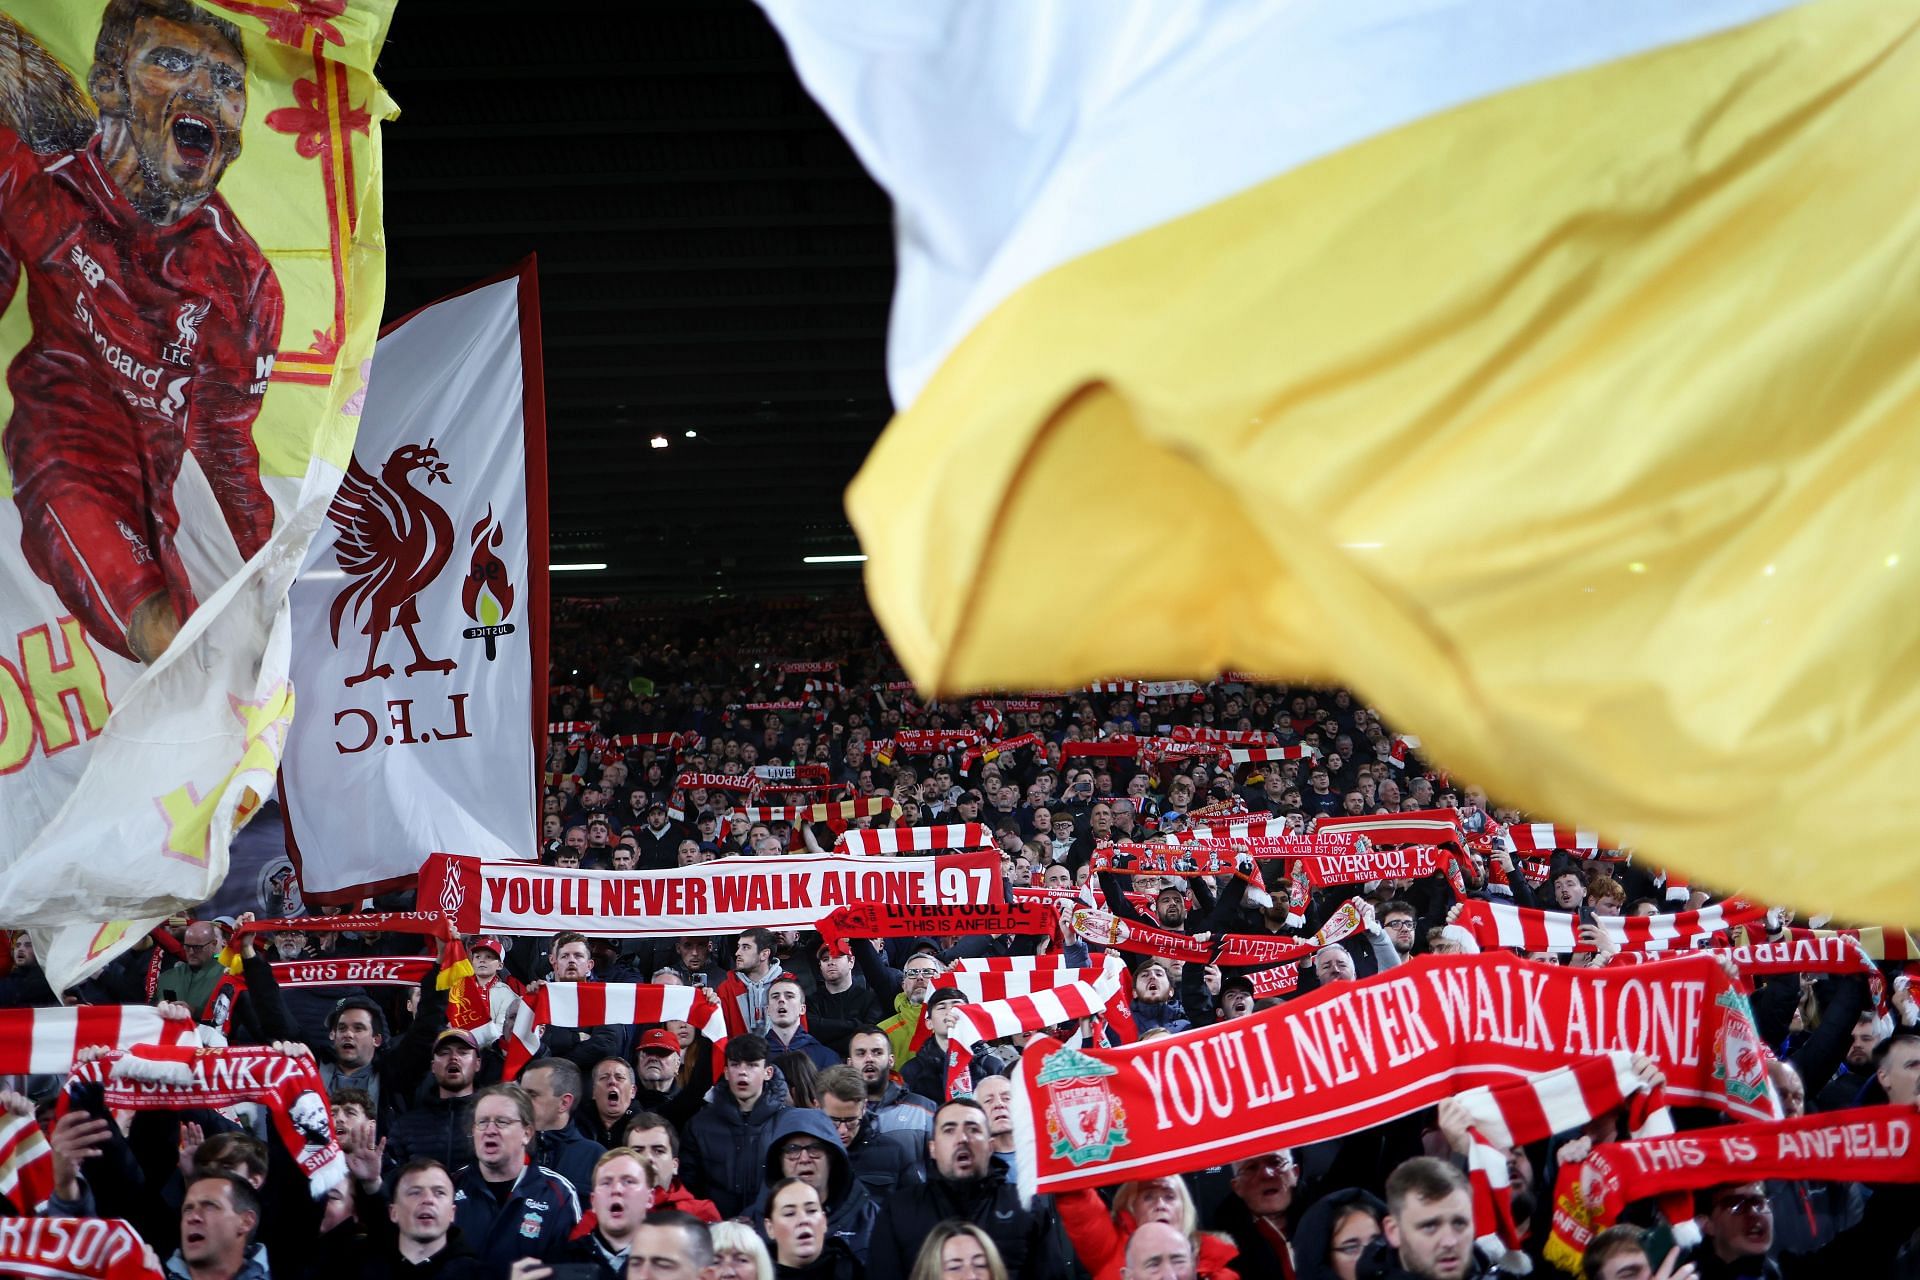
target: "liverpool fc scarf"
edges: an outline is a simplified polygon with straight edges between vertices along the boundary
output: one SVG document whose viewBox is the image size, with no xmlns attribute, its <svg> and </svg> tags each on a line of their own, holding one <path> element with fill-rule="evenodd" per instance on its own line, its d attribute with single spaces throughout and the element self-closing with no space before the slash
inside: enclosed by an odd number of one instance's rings
<svg viewBox="0 0 1920 1280">
<path fill-rule="evenodd" d="M 1076 981 L 962 1006 L 955 1012 L 949 1033 L 948 1097 L 957 1096 L 972 1089 L 970 1068 L 976 1046 L 985 1041 L 1058 1026 L 1105 1013 L 1110 1024 L 1123 1023 L 1127 1040 L 1136 1038 L 1123 995 L 1124 967 L 1103 972 L 1092 982 Z"/>
<path fill-rule="evenodd" d="M 1007 934 L 1046 935 L 1056 932 L 1058 915 L 1041 902 L 1029 900 L 977 906 L 861 903 L 838 908 L 815 926 L 826 944 L 837 948 L 842 938 L 917 937 L 950 938 Z"/>
<path fill-rule="evenodd" d="M 147 1266 L 145 1241 L 126 1221 L 94 1218 L 41 1217 L 0 1220 L 0 1274 L 34 1277 L 38 1280 L 164 1280 L 163 1271 Z"/>
<path fill-rule="evenodd" d="M 1562 1166 L 1554 1193 L 1552 1232 L 1546 1259 L 1575 1273 L 1593 1236 L 1617 1220 L 1624 1208 L 1636 1201 L 1727 1183 L 1814 1177 L 1830 1182 L 1920 1183 L 1920 1119 L 1911 1107 L 1890 1105 L 1846 1110 L 1779 1121 L 1745 1124 L 1597 1146 L 1582 1163 Z M 1685 1210 L 1668 1211 L 1676 1226 L 1684 1219 Z"/>
<path fill-rule="evenodd" d="M 316 1200 L 348 1176 L 347 1164 L 333 1133 L 326 1093 L 311 1056 L 291 1056 L 269 1048 L 192 1049 L 142 1045 L 76 1066 L 56 1107 L 62 1115 L 72 1106 L 78 1086 L 100 1085 L 107 1110 L 218 1109 L 242 1103 L 258 1103 L 270 1113 L 276 1133 L 308 1179 L 310 1192 Z"/>
</svg>

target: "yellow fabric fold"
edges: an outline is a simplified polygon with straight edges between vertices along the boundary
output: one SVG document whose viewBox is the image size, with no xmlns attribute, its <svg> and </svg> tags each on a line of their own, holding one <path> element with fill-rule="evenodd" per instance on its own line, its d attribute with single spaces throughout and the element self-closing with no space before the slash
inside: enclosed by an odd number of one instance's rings
<svg viewBox="0 0 1920 1280">
<path fill-rule="evenodd" d="M 1060 686 L 1098 677 L 1208 675 L 1227 667 L 1353 684 L 1455 772 L 1540 815 L 1596 828 L 1697 879 L 1783 903 L 1872 920 L 1920 921 L 1920 886 L 1907 852 L 1920 691 L 1920 417 L 1920 156 L 1909 123 L 1920 118 L 1920 1 L 1822 0 L 1734 31 L 1517 89 L 1376 138 L 1061 267 L 1022 288 L 975 330 L 883 438 L 848 493 L 875 607 L 910 674 L 931 691 Z"/>
</svg>

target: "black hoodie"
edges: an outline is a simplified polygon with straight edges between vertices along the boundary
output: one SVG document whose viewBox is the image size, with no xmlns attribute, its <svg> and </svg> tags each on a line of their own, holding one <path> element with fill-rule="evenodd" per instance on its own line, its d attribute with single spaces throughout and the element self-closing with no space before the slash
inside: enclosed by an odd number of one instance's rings
<svg viewBox="0 0 1920 1280">
<path fill-rule="evenodd" d="M 880 1207 L 854 1173 L 851 1162 L 831 1121 L 819 1110 L 811 1108 L 790 1108 L 777 1116 L 768 1131 L 765 1160 L 765 1181 L 753 1215 L 756 1228 L 765 1222 L 768 1197 L 766 1190 L 785 1177 L 780 1149 L 785 1140 L 801 1133 L 819 1141 L 827 1148 L 828 1188 L 823 1207 L 827 1215 L 830 1240 L 839 1240 L 864 1267 L 872 1226 Z"/>
<path fill-rule="evenodd" d="M 1377 1224 L 1386 1212 L 1385 1203 L 1362 1188 L 1345 1188 L 1328 1193 L 1306 1210 L 1293 1234 L 1292 1243 L 1296 1280 L 1336 1280 L 1331 1259 L 1332 1236 L 1337 1224 L 1350 1208 L 1358 1207 L 1370 1210 Z"/>
</svg>

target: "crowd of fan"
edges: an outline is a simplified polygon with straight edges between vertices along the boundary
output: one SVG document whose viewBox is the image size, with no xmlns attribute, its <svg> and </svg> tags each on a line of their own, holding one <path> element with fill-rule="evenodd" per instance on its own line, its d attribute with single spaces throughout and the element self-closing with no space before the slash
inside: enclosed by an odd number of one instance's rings
<svg viewBox="0 0 1920 1280">
<path fill-rule="evenodd" d="M 128 1218 L 181 1280 L 259 1280 L 341 1275 L 590 1280 L 590 1276 L 922 1280 L 1417 1277 L 1440 1280 L 1553 1269 L 1542 1262 L 1554 1166 L 1580 1133 L 1509 1152 L 1515 1212 L 1529 1248 L 1500 1260 L 1476 1254 L 1460 1114 L 1446 1106 L 1356 1136 L 1188 1174 L 1021 1202 L 1010 1070 L 1017 1042 L 980 1053 L 970 1094 L 947 1096 L 947 1033 L 962 992 L 942 978 L 954 960 L 1065 944 L 1075 964 L 1099 949 L 1080 939 L 973 937 L 949 947 L 908 939 L 827 947 L 817 935 L 753 929 L 732 937 L 469 939 L 493 1021 L 475 1032 L 448 1027 L 444 991 L 279 989 L 269 959 L 420 952 L 418 937 L 286 930 L 244 944 L 245 993 L 228 1013 L 231 1038 L 317 1057 L 352 1178 L 316 1202 L 277 1144 L 214 1112 L 113 1115 L 84 1104 L 51 1125 L 56 1185 L 47 1213 Z M 1184 932 L 1288 932 L 1284 907 L 1246 902 L 1243 881 L 1130 878 L 1092 869 L 1097 846 L 1178 830 L 1202 805 L 1297 817 L 1454 807 L 1470 833 L 1521 818 L 1394 749 L 1392 732 L 1349 692 L 1264 687 L 1231 679 L 1152 703 L 1122 693 L 1052 696 L 1038 712 L 914 700 L 868 622 L 803 613 L 665 620 L 581 604 L 558 617 L 552 720 L 594 726 L 555 736 L 548 760 L 540 857 L 553 864 L 637 871 L 832 845 L 834 831 L 739 819 L 731 792 L 675 789 L 679 772 L 746 774 L 756 765 L 818 764 L 853 796 L 892 795 L 899 825 L 978 821 L 991 828 L 1008 885 L 1087 889 L 1116 914 Z M 1912 1188 L 1828 1183 L 1810 1180 L 1717 1186 L 1697 1198 L 1706 1243 L 1684 1259 L 1642 1225 L 1613 1227 L 1594 1242 L 1583 1265 L 1593 1279 L 1917 1275 Z M 1916 1100 L 1920 1041 L 1903 983 L 1890 1018 L 1876 1015 L 1864 978 L 1800 975 L 1762 981 L 1753 999 L 1787 1113 Z M 504 1083 L 501 1034 L 535 984 L 584 980 L 712 987 L 736 1030 L 717 1051 L 688 1024 L 543 1029 L 540 1054 Z M 1448 884 L 1438 877 L 1370 886 L 1367 929 L 1304 964 L 1299 990 L 1365 978 L 1421 952 L 1450 950 Z M 1177 725 L 1258 731 L 1319 748 L 1317 759 L 1233 771 L 1208 758 L 1150 767 L 1122 757 L 1060 768 L 1062 743 Z M 1144 1035 L 1173 1033 L 1267 1008 L 1244 975 L 1130 954 L 1132 1019 Z M 68 999 L 173 1002 L 179 1016 L 205 1016 L 230 921 L 172 921 L 179 959 L 157 966 L 143 945 Z M 1561 859 L 1540 889 L 1539 905 L 1609 914 L 1658 910 L 1648 867 Z M 876 760 L 873 746 L 902 728 L 972 728 L 998 740 L 1034 732 L 1041 745 L 984 760 L 935 755 Z M 0 1004 L 54 1003 L 21 936 Z M 8 1107 L 45 1109 L 58 1080 L 28 1079 L 3 1096 Z M 687 734 L 678 751 L 613 745 L 619 734 Z M 781 673 L 782 659 L 836 660 L 833 674 Z M 1507 854 L 1495 853 L 1523 905 L 1534 892 Z"/>
</svg>

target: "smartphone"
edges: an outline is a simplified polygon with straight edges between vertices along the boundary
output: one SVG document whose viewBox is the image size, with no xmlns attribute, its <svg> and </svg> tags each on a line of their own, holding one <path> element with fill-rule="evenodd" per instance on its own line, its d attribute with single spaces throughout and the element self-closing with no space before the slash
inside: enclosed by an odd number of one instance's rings
<svg viewBox="0 0 1920 1280">
<path fill-rule="evenodd" d="M 703 971 L 696 971 L 691 976 L 691 986 L 704 987 L 708 985 L 708 974 Z"/>
</svg>

